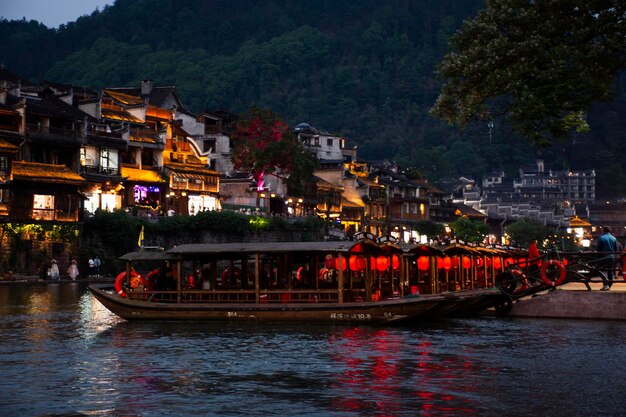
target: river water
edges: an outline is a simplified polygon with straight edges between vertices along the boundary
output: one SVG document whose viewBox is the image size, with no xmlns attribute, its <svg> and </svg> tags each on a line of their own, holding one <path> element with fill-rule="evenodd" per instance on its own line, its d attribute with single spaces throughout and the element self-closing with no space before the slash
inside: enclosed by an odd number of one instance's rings
<svg viewBox="0 0 626 417">
<path fill-rule="evenodd" d="M 393 328 L 341 326 L 228 324 L 218 325 L 189 322 L 124 322 L 109 312 L 89 294 L 84 283 L 43 284 L 0 284 L 0 416 L 552 416 L 626 416 L 626 322 L 516 319 L 487 317 L 430 322 L 411 328 Z"/>
</svg>

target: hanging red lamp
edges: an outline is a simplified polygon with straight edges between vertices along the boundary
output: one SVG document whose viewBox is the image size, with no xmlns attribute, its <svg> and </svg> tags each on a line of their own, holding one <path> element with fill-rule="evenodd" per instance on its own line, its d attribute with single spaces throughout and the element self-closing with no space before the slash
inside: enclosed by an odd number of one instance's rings
<svg viewBox="0 0 626 417">
<path fill-rule="evenodd" d="M 386 270 L 388 265 L 388 260 L 386 256 L 380 256 L 376 258 L 376 269 L 380 272 L 382 272 Z"/>
<path fill-rule="evenodd" d="M 471 266 L 471 261 L 469 257 L 463 255 L 461 263 L 463 268 L 465 269 L 469 269 Z"/>
<path fill-rule="evenodd" d="M 345 257 L 341 257 L 341 264 L 340 266 L 339 260 L 340 260 L 339 258 L 335 258 L 335 266 L 334 264 L 335 269 L 339 270 L 340 269 L 343 271 L 345 271 L 347 266 L 346 258 Z"/>
<path fill-rule="evenodd" d="M 447 271 L 451 269 L 452 265 L 452 261 L 450 257 L 448 256 L 447 256 L 443 258 L 442 263 L 443 269 Z"/>
<path fill-rule="evenodd" d="M 393 254 L 391 258 L 392 264 L 392 269 L 394 270 L 398 270 L 400 267 L 400 261 L 398 255 Z"/>
<path fill-rule="evenodd" d="M 429 265 L 430 261 L 429 262 L 429 257 L 425 256 L 420 256 L 417 261 L 418 270 L 422 271 L 426 271 L 429 269 Z"/>
</svg>

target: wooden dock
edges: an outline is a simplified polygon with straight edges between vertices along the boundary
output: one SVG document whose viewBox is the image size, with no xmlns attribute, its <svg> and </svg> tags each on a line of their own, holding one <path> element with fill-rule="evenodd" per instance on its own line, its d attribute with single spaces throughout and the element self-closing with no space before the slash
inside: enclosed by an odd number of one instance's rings
<svg viewBox="0 0 626 417">
<path fill-rule="evenodd" d="M 580 319 L 626 320 L 626 282 L 621 278 L 615 281 L 610 291 L 601 291 L 602 283 L 592 283 L 590 292 L 582 283 L 571 283 L 561 286 L 555 291 L 546 291 L 533 296 L 520 299 L 513 303 L 513 307 L 508 316 L 515 317 L 554 318 Z"/>
</svg>

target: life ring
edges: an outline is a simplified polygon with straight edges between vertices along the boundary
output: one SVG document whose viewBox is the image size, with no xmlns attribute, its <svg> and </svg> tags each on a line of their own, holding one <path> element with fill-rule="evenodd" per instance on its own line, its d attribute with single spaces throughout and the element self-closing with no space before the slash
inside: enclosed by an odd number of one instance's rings
<svg viewBox="0 0 626 417">
<path fill-rule="evenodd" d="M 297 280 L 300 281 L 302 280 L 302 274 L 303 268 L 302 266 L 298 268 L 296 275 Z"/>
<path fill-rule="evenodd" d="M 321 268 L 319 271 L 319 278 L 322 280 L 326 281 L 330 281 L 332 278 L 332 271 L 329 269 L 325 268 Z"/>
<path fill-rule="evenodd" d="M 122 271 L 116 278 L 114 286 L 115 290 L 120 297 L 126 298 L 126 293 L 123 288 L 123 285 L 126 278 L 126 271 Z M 130 287 L 135 288 L 142 284 L 147 285 L 148 283 L 146 279 L 142 276 L 133 270 L 131 270 L 130 275 Z"/>
<path fill-rule="evenodd" d="M 151 271 L 146 275 L 146 280 L 149 283 L 150 287 L 153 287 L 156 281 L 156 279 L 160 273 L 159 269 L 155 269 Z"/>
<path fill-rule="evenodd" d="M 566 276 L 566 271 L 564 266 L 561 262 L 557 260 L 552 259 L 544 262 L 542 264 L 540 272 L 540 278 L 546 285 L 554 287 L 558 286 L 564 283 Z M 557 268 L 559 274 L 557 279 L 553 282 L 547 275 L 547 269 L 552 266 Z"/>
<path fill-rule="evenodd" d="M 222 286 L 226 286 L 229 278 L 230 278 L 230 267 L 228 267 L 222 272 L 221 277 Z M 240 279 L 241 275 L 241 271 L 239 268 L 235 267 L 233 273 L 235 279 Z"/>
</svg>

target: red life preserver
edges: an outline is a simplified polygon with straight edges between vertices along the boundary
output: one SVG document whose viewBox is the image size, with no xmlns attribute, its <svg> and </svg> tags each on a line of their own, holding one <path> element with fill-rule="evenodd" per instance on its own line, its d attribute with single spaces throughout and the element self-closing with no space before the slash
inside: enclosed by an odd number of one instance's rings
<svg viewBox="0 0 626 417">
<path fill-rule="evenodd" d="M 126 298 L 126 293 L 123 288 L 123 284 L 125 280 L 126 276 L 126 271 L 122 271 L 116 278 L 114 286 L 115 290 L 120 297 Z M 133 270 L 131 270 L 130 275 L 130 287 L 135 288 L 140 285 L 148 286 L 148 281 L 142 276 Z"/>
<path fill-rule="evenodd" d="M 221 277 L 222 286 L 226 286 L 228 280 L 230 276 L 230 267 L 228 267 L 222 272 Z M 239 268 L 235 267 L 233 273 L 235 277 L 235 279 L 240 279 L 241 274 L 241 270 Z"/>
<path fill-rule="evenodd" d="M 547 285 L 555 287 L 564 283 L 566 276 L 566 271 L 564 265 L 560 261 L 552 259 L 553 260 L 548 260 L 542 263 L 540 274 L 540 279 Z M 547 270 L 549 266 L 555 266 L 559 271 L 559 275 L 557 279 L 553 282 L 547 275 Z"/>
<path fill-rule="evenodd" d="M 326 281 L 330 281 L 332 278 L 332 271 L 326 268 L 323 268 L 319 270 L 319 278 L 322 280 Z"/>
<path fill-rule="evenodd" d="M 154 269 L 147 274 L 146 279 L 151 287 L 153 287 L 155 282 L 156 277 L 160 274 L 160 273 L 159 269 Z"/>
</svg>

